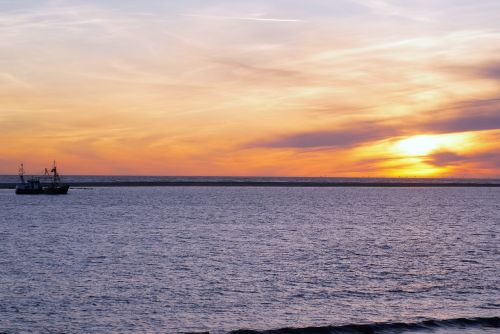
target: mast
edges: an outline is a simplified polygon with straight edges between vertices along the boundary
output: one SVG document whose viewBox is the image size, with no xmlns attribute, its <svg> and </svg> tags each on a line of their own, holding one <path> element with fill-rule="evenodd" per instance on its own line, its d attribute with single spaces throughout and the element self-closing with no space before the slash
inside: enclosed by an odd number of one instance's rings
<svg viewBox="0 0 500 334">
<path fill-rule="evenodd" d="M 51 170 L 51 171 L 53 174 L 53 184 L 58 184 L 60 182 L 60 178 L 58 173 L 57 172 L 56 162 L 54 159 L 53 164 L 53 166 Z"/>
<path fill-rule="evenodd" d="M 18 174 L 20 178 L 21 182 L 21 183 L 25 183 L 24 176 L 25 170 L 24 172 L 24 167 L 23 163 L 21 163 L 18 170 Z"/>
</svg>

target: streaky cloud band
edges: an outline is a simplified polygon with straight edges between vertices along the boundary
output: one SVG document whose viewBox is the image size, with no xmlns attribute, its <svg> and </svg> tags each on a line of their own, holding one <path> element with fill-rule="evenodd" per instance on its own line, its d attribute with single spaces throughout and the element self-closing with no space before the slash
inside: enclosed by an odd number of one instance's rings
<svg viewBox="0 0 500 334">
<path fill-rule="evenodd" d="M 274 22 L 290 22 L 295 23 L 306 22 L 306 21 L 298 19 L 291 19 L 273 18 L 253 17 L 249 17 L 227 16 L 208 15 L 190 14 L 179 14 L 179 16 L 192 17 L 206 18 L 210 19 L 233 20 L 253 21 Z"/>
</svg>

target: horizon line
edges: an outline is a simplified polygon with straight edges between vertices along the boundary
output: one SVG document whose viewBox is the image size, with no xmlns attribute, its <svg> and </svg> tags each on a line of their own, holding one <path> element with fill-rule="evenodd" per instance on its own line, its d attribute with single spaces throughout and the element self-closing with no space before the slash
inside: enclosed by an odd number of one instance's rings
<svg viewBox="0 0 500 334">
<path fill-rule="evenodd" d="M 165 175 L 143 174 L 64 174 L 60 177 L 86 176 L 103 177 L 120 177 L 118 176 L 127 177 L 175 177 L 198 178 L 202 177 L 209 178 L 307 178 L 316 179 L 320 178 L 343 179 L 445 179 L 451 180 L 460 179 L 467 180 L 465 179 L 488 180 L 500 180 L 500 175 L 496 176 L 485 177 L 476 176 L 478 177 L 470 176 L 456 176 L 440 177 L 418 176 L 303 176 L 297 175 L 291 176 L 251 175 Z M 0 174 L 0 176 L 20 176 L 17 174 Z M 29 173 L 24 176 L 45 176 L 41 174 L 29 174 Z"/>
</svg>

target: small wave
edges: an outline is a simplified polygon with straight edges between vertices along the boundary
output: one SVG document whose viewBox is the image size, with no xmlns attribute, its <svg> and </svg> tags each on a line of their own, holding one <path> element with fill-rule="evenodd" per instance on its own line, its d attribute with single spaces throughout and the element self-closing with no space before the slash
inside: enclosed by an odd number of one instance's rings
<svg viewBox="0 0 500 334">
<path fill-rule="evenodd" d="M 391 322 L 366 324 L 352 324 L 337 326 L 311 327 L 301 328 L 286 328 L 271 330 L 258 331 L 254 330 L 242 329 L 230 332 L 230 334 L 367 334 L 390 333 L 403 333 L 409 331 L 430 331 L 442 328 L 467 328 L 471 327 L 490 328 L 500 328 L 500 317 L 490 317 L 486 318 L 462 318 L 439 320 L 426 320 L 419 322 L 409 323 L 399 322 L 389 323 Z"/>
</svg>

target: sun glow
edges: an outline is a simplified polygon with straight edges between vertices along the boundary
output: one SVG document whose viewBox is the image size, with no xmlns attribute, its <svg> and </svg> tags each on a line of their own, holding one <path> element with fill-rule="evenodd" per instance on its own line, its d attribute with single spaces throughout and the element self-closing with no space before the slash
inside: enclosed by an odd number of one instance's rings
<svg viewBox="0 0 500 334">
<path fill-rule="evenodd" d="M 419 156 L 426 155 L 437 149 L 440 145 L 439 140 L 431 136 L 423 135 L 418 136 L 410 137 L 398 142 L 396 146 L 399 151 L 405 155 L 412 156 Z"/>
<path fill-rule="evenodd" d="M 419 135 L 406 138 L 399 141 L 395 144 L 395 150 L 398 155 L 419 157 L 428 155 L 441 150 L 455 150 L 460 147 L 464 147 L 465 139 L 465 135 L 459 134 L 455 134 L 451 135 Z"/>
</svg>

